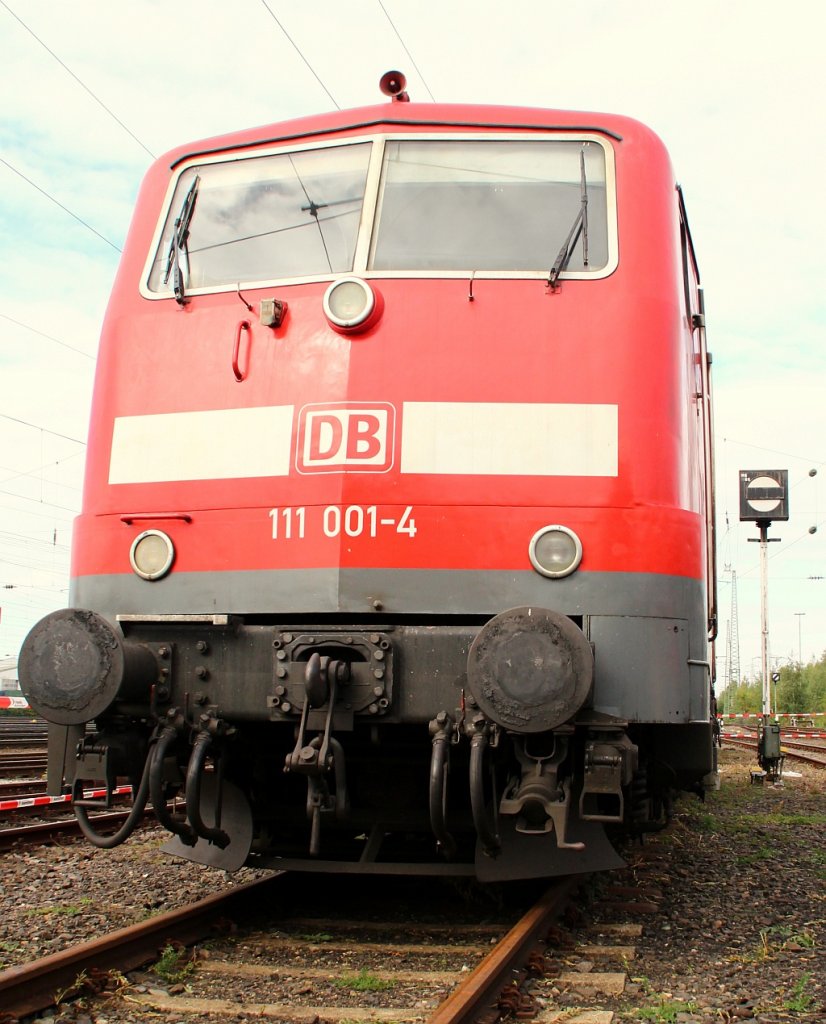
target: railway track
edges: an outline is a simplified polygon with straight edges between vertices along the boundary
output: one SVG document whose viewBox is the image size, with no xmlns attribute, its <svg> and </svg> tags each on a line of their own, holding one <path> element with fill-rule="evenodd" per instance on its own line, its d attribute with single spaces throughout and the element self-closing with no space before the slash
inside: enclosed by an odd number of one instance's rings
<svg viewBox="0 0 826 1024">
<path fill-rule="evenodd" d="M 0 973 L 0 1004 L 7 1013 L 17 1016 L 34 1013 L 55 1005 L 55 995 L 59 992 L 81 994 L 83 989 L 80 978 L 101 978 L 111 971 L 122 972 L 144 964 L 156 956 L 158 948 L 165 943 L 193 943 L 210 936 L 221 916 L 242 910 L 245 900 L 261 900 L 266 887 L 277 883 L 278 875 L 264 880 L 233 888 L 182 908 L 75 946 L 63 951 L 20 966 L 12 967 Z"/>
<path fill-rule="evenodd" d="M 16 797 L 43 794 L 45 783 L 43 779 L 36 779 L 16 778 L 16 779 L 0 781 L 0 801 L 7 799 L 12 799 Z"/>
<path fill-rule="evenodd" d="M 283 874 L 245 885 L 36 962 L 0 974 L 0 1002 L 16 1014 L 33 1013 L 48 1007 L 56 990 L 72 997 L 98 995 L 98 1013 L 117 1020 L 118 1008 L 133 1015 L 175 1014 L 175 1018 L 217 1022 L 245 1015 L 300 1024 L 313 1021 L 426 1022 L 433 1024 L 492 1023 L 502 1018 L 530 1019 L 540 1015 L 544 1024 L 574 1020 L 587 1010 L 589 1024 L 608 1024 L 625 989 L 644 921 L 657 914 L 660 890 L 638 884 L 604 884 L 586 915 L 572 899 L 583 878 L 560 879 L 550 886 L 508 930 L 500 921 L 433 919 L 373 919 L 368 905 L 365 915 L 353 919 L 279 912 L 273 924 L 226 935 L 227 923 L 310 881 Z M 154 959 L 154 973 L 133 975 L 129 986 L 120 984 L 124 973 Z M 185 951 L 185 945 L 210 939 L 208 950 Z"/>
<path fill-rule="evenodd" d="M 781 751 L 788 758 L 804 763 L 820 767 L 826 767 L 826 746 L 816 746 L 812 744 L 800 743 L 796 741 L 784 740 L 781 735 Z M 753 750 L 756 755 L 757 745 L 757 737 L 740 737 L 724 736 L 723 743 L 742 749 Z"/>
<path fill-rule="evenodd" d="M 576 883 L 568 879 L 552 886 L 507 933 L 503 924 L 352 920 L 288 916 L 269 926 L 212 943 L 209 959 L 193 961 L 183 956 L 176 971 L 187 980 L 185 995 L 169 986 L 172 991 L 140 985 L 123 995 L 131 1007 L 149 1013 L 209 1014 L 221 1019 L 241 1013 L 292 1020 L 316 1019 L 425 1020 L 451 989 L 450 997 L 431 1018 L 441 1024 L 472 1020 L 496 1005 L 501 990 L 510 986 L 538 936 L 563 909 Z M 216 922 L 249 912 L 295 884 L 294 876 L 276 875 L 233 889 L 33 963 L 0 973 L 0 1004 L 15 1014 L 33 1013 L 51 1006 L 55 991 L 84 990 L 77 978 L 91 979 L 92 987 L 104 988 L 106 971 L 126 972 L 157 957 L 158 948 L 175 949 L 216 935 Z M 398 1005 L 377 1007 L 370 994 L 395 988 Z M 286 978 L 290 998 L 278 997 Z M 341 968 L 352 963 L 351 972 Z"/>
<path fill-rule="evenodd" d="M 212 902 L 209 915 L 193 923 L 182 910 L 181 933 L 170 918 L 160 916 L 142 924 L 157 923 L 126 957 L 95 944 L 86 960 L 74 949 L 59 982 L 43 973 L 33 983 L 42 1009 L 58 989 L 91 1001 L 82 1011 L 117 1022 L 174 1014 L 166 1019 L 211 1024 L 249 1015 L 299 1024 L 319 1016 L 326 1021 L 433 1021 L 443 1024 L 464 1018 L 436 1016 L 449 1010 L 440 1001 L 455 983 L 468 982 L 506 926 L 481 912 L 475 920 L 458 920 L 456 892 L 432 881 L 423 882 L 418 905 L 406 916 L 389 921 L 386 911 L 395 911 L 396 890 L 381 882 L 361 884 L 358 919 L 344 901 L 354 882 L 343 886 L 292 875 L 274 879 L 271 889 L 249 887 L 250 899 L 225 904 Z M 467 1013 L 488 1024 L 500 1013 L 523 1020 L 536 1013 L 544 1024 L 575 1021 L 577 1011 L 587 1006 L 592 1024 L 603 1024 L 627 1015 L 629 1002 L 647 1006 L 645 990 L 635 994 L 652 970 L 638 950 L 642 941 L 650 951 L 688 912 L 689 902 L 664 921 L 661 906 L 681 869 L 667 833 L 640 849 L 633 849 L 628 871 L 599 881 L 588 907 L 566 911 L 564 922 L 538 927 L 538 943 L 520 971 L 506 964 L 503 978 Z M 418 911 L 434 916 L 423 904 L 442 901 L 441 923 L 419 919 Z M 4 975 L 0 974 L 0 1008 L 14 1007 Z M 156 962 L 161 949 L 168 951 L 153 969 L 136 970 L 129 964 Z M 251 915 L 267 904 L 267 921 L 255 923 Z M 684 850 L 689 863 L 697 859 L 694 839 Z M 178 943 L 197 943 L 194 954 L 181 952 Z M 279 904 L 287 892 L 293 905 L 285 912 Z M 160 962 L 172 959 L 172 969 L 162 976 Z M 239 930 L 227 934 L 228 920 Z"/>
<path fill-rule="evenodd" d="M 762 809 L 775 798 L 748 785 L 746 755 L 730 751 L 729 783 L 758 814 L 754 829 L 744 830 L 737 810 L 731 832 L 691 799 L 674 828 L 627 852 L 629 868 L 589 882 L 587 888 L 549 924 L 542 907 L 531 907 L 515 932 L 533 933 L 516 968 L 507 950 L 508 924 L 490 899 L 465 884 L 428 880 L 416 884 L 387 879 L 340 879 L 290 874 L 236 890 L 237 904 L 211 899 L 210 915 L 192 923 L 187 909 L 141 923 L 150 930 L 125 956 L 94 943 L 91 949 L 69 951 L 61 983 L 41 973 L 34 981 L 37 999 L 52 999 L 55 986 L 84 1001 L 73 1011 L 116 1024 L 145 1018 L 209 1024 L 250 1017 L 302 1024 L 318 1019 L 331 1022 L 430 1021 L 439 1024 L 473 1020 L 491 1024 L 499 1016 L 551 1024 L 572 1024 L 587 1008 L 589 1024 L 617 1024 L 639 1010 L 656 1020 L 749 1019 L 758 1001 L 781 1012 L 797 983 L 811 1000 L 811 1012 L 800 1021 L 821 1020 L 817 983 L 817 905 L 811 902 L 793 931 L 785 916 L 755 922 L 753 913 L 730 921 L 731 893 L 768 884 L 764 861 L 775 841 L 759 834 L 765 829 L 809 829 L 807 840 L 777 851 L 787 876 L 793 849 L 805 860 L 817 845 L 816 823 L 797 820 L 775 826 L 781 817 Z M 721 854 L 729 866 L 735 851 L 740 868 L 720 875 L 708 870 Z M 798 791 L 815 813 L 819 804 L 797 782 L 784 792 L 786 802 Z M 799 869 L 787 898 L 799 900 L 808 889 Z M 0 975 L 0 1006 L 14 1005 L 4 975 Z M 749 949 L 771 949 L 771 960 L 752 964 Z M 500 977 L 486 959 L 494 947 L 500 957 Z M 774 961 L 779 963 L 766 987 L 761 980 Z M 201 886 L 221 884 L 218 874 L 202 878 Z M 698 846 L 697 827 L 712 828 Z M 814 783 L 823 773 L 804 769 Z M 465 1010 L 451 1005 L 468 995 Z M 135 960 L 155 966 L 132 969 Z M 700 980 L 713 970 L 713 982 Z"/>
<path fill-rule="evenodd" d="M 9 849 L 35 846 L 63 839 L 73 839 L 80 838 L 81 834 L 77 819 L 73 816 L 50 820 L 33 822 L 0 829 L 0 852 Z M 96 828 L 103 830 L 109 828 L 113 831 L 123 823 L 128 815 L 128 811 L 114 811 L 96 816 L 92 818 Z M 151 818 L 151 811 L 145 811 L 145 818 Z"/>
<path fill-rule="evenodd" d="M 8 779 L 26 777 L 36 774 L 40 775 L 45 774 L 47 765 L 47 758 L 45 754 L 5 754 L 0 757 L 0 778 Z"/>
<path fill-rule="evenodd" d="M 41 720 L 34 720 L 15 717 L 4 717 L 0 714 L 0 750 L 4 753 L 10 750 L 21 749 L 40 749 L 45 750 L 48 732 L 47 724 Z"/>
</svg>

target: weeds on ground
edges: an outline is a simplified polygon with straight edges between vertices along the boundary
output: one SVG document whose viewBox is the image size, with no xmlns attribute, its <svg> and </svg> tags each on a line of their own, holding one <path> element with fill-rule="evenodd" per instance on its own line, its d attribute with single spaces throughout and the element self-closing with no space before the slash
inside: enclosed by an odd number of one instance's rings
<svg viewBox="0 0 826 1024">
<path fill-rule="evenodd" d="M 63 989 L 59 990 L 55 993 L 55 1005 L 59 1007 L 64 1000 L 78 994 L 85 985 L 87 978 L 86 971 L 81 971 L 77 976 L 72 984 Z"/>
<path fill-rule="evenodd" d="M 812 976 L 810 972 L 805 972 L 794 985 L 789 996 L 782 1005 L 784 1010 L 795 1012 L 806 1012 L 813 1008 L 815 1000 L 814 996 L 805 991 Z"/>
<path fill-rule="evenodd" d="M 640 986 L 644 993 L 648 996 L 653 996 L 657 993 L 650 980 L 644 976 L 634 976 L 630 978 L 632 982 Z M 627 960 L 626 962 L 626 970 L 627 968 Z"/>
<path fill-rule="evenodd" d="M 697 1003 L 678 1001 L 666 1001 L 661 999 L 658 1005 L 638 1009 L 634 1012 L 638 1018 L 662 1024 L 676 1024 L 682 1014 L 691 1014 L 697 1010 Z"/>
<path fill-rule="evenodd" d="M 757 948 L 752 952 L 729 958 L 734 962 L 751 963 L 758 963 L 772 958 L 785 949 L 794 948 L 813 949 L 817 945 L 814 933 L 808 929 L 798 930 L 786 925 L 775 925 L 759 931 L 759 939 Z"/>
<path fill-rule="evenodd" d="M 772 860 L 776 855 L 775 851 L 765 847 L 762 847 L 750 853 L 741 855 L 736 858 L 736 864 L 744 866 L 753 864 L 768 860 Z"/>
<path fill-rule="evenodd" d="M 383 991 L 393 988 L 394 981 L 383 979 L 370 972 L 366 968 L 362 968 L 358 974 L 346 974 L 339 978 L 333 980 L 333 984 L 339 988 L 362 992 L 372 992 Z"/>
<path fill-rule="evenodd" d="M 59 915 L 73 917 L 83 913 L 94 901 L 88 897 L 83 897 L 75 904 L 58 905 L 33 908 L 24 911 L 23 916 L 27 917 L 40 916 Z"/>
<path fill-rule="evenodd" d="M 76 1006 L 81 1007 L 85 1005 L 84 1000 L 77 997 L 86 996 L 100 996 L 106 993 L 113 993 L 128 987 L 128 981 L 121 972 L 114 970 L 103 971 L 97 968 L 91 968 L 88 972 L 84 970 L 77 975 L 73 983 L 66 988 L 56 992 L 54 998 L 55 1004 L 58 1008 L 67 999 L 77 1000 Z"/>
<path fill-rule="evenodd" d="M 191 953 L 183 947 L 173 944 L 169 944 L 162 949 L 160 958 L 152 968 L 155 974 L 167 982 L 174 984 L 182 982 L 195 971 L 195 965 L 191 957 Z"/>
<path fill-rule="evenodd" d="M 6 941 L 0 941 L 0 970 L 4 970 L 11 965 L 11 961 L 7 959 L 4 954 L 16 953 L 21 947 L 19 943 Z"/>
<path fill-rule="evenodd" d="M 796 931 L 793 927 L 786 925 L 774 925 L 760 933 L 761 942 L 769 955 L 773 952 L 778 952 L 791 946 L 809 949 L 815 948 L 816 942 L 813 932 L 807 929 Z"/>
<path fill-rule="evenodd" d="M 654 1005 L 634 1009 L 633 1014 L 638 1019 L 655 1022 L 655 1024 L 676 1024 L 680 1014 L 691 1014 L 697 1009 L 696 1003 L 669 999 L 657 992 L 650 979 L 644 976 L 635 976 L 630 979 L 638 985 L 649 999 L 656 1000 Z"/>
<path fill-rule="evenodd" d="M 815 868 L 815 871 L 819 878 L 826 880 L 826 851 L 815 850 L 810 852 L 809 859 Z M 823 899 L 820 895 L 818 898 Z"/>
<path fill-rule="evenodd" d="M 781 812 L 770 814 L 753 814 L 744 817 L 743 822 L 752 828 L 759 827 L 770 827 L 774 829 L 780 826 L 790 826 L 794 828 L 811 826 L 816 827 L 821 827 L 826 824 L 826 813 L 794 814 L 785 814 Z"/>
</svg>

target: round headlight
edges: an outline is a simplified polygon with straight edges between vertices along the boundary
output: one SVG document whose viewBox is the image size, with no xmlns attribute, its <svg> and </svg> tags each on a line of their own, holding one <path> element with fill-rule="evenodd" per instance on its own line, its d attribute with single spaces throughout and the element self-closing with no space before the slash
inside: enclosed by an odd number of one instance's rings
<svg viewBox="0 0 826 1024">
<path fill-rule="evenodd" d="M 583 551 L 581 541 L 573 531 L 561 525 L 549 525 L 540 529 L 532 538 L 529 547 L 529 558 L 535 570 L 546 577 L 555 578 L 564 577 L 574 572 L 580 563 Z"/>
<path fill-rule="evenodd" d="M 130 551 L 130 563 L 134 572 L 144 580 L 158 580 L 167 574 L 173 563 L 175 551 L 171 540 L 163 531 L 153 530 L 147 530 L 138 535 L 133 542 Z"/>
<path fill-rule="evenodd" d="M 333 326 L 340 328 L 353 328 L 365 324 L 373 313 L 376 306 L 375 294 L 367 282 L 359 278 L 352 277 L 342 279 L 331 284 L 324 295 L 323 306 L 325 315 Z"/>
</svg>

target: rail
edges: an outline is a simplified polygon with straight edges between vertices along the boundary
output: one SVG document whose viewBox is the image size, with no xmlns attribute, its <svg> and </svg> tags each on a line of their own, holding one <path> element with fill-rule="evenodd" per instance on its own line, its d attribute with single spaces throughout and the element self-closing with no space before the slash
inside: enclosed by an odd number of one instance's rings
<svg viewBox="0 0 826 1024">
<path fill-rule="evenodd" d="M 189 945 L 209 936 L 216 920 L 229 914 L 248 901 L 254 904 L 262 900 L 267 890 L 277 885 L 285 875 L 280 873 L 231 888 L 186 906 L 24 965 L 15 966 L 0 973 L 0 1004 L 6 1012 L 17 1015 L 32 1014 L 54 1005 L 56 992 L 70 988 L 83 971 L 131 970 L 156 958 L 159 946 L 171 940 Z"/>
<path fill-rule="evenodd" d="M 499 995 L 510 984 L 532 951 L 535 941 L 542 931 L 546 930 L 568 901 L 572 893 L 583 882 L 583 875 L 565 878 L 554 884 L 534 906 L 517 922 L 492 951 L 444 1001 L 431 1016 L 429 1024 L 468 1024 L 496 1003 Z"/>
</svg>

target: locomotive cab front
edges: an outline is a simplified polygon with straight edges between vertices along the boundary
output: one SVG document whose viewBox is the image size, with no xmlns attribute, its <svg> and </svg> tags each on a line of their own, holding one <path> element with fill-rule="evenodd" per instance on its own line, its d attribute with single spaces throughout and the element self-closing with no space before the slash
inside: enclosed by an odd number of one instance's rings
<svg viewBox="0 0 826 1024">
<path fill-rule="evenodd" d="M 31 632 L 21 655 L 21 679 L 34 707 L 63 730 L 51 787 L 70 785 L 90 839 L 112 846 L 89 822 L 85 786 L 100 780 L 108 803 L 125 783 L 173 834 L 171 852 L 231 869 L 247 862 L 319 870 L 455 872 L 493 879 L 585 871 L 617 864 L 604 824 L 649 828 L 663 821 L 672 788 L 699 787 L 712 768 L 709 629 L 713 617 L 709 385 L 697 270 L 683 209 L 664 148 L 647 129 L 625 118 L 517 108 L 431 106 L 405 102 L 252 130 L 176 151 L 152 167 L 141 192 L 102 334 L 82 513 L 75 526 L 70 609 L 48 617 Z M 184 811 L 167 805 L 180 792 Z"/>
</svg>

